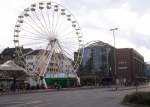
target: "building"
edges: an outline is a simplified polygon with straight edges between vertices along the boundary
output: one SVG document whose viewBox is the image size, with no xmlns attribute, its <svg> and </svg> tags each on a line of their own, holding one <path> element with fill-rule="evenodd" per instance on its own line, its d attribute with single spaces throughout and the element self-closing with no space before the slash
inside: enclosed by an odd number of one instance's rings
<svg viewBox="0 0 150 107">
<path fill-rule="evenodd" d="M 59 77 L 59 83 L 62 78 L 64 79 L 62 80 L 66 82 L 69 77 L 70 81 L 75 80 L 76 78 L 76 73 L 73 72 L 73 69 L 72 60 L 66 57 L 65 55 L 65 57 L 62 55 L 57 53 L 53 55 L 52 59 L 49 64 L 47 70 L 47 74 L 46 72 L 45 77 L 49 83 L 49 78 L 52 78 L 56 80 L 56 82 Z M 29 48 L 22 48 L 22 53 L 27 57 L 23 57 L 26 59 L 22 59 L 20 60 L 21 56 L 19 59 L 18 54 L 15 48 L 6 48 L 1 52 L 0 57 L 0 64 L 2 64 L 8 60 L 13 60 L 16 64 L 21 66 L 25 68 L 29 74 L 33 75 L 34 68 L 36 67 L 38 59 L 40 58 L 39 53 L 43 51 L 41 50 L 33 50 Z M 35 86 L 37 83 L 34 78 L 30 77 L 26 80 L 30 83 L 31 86 Z M 55 82 L 54 80 L 53 82 Z"/>
<path fill-rule="evenodd" d="M 145 75 L 144 68 L 144 57 L 135 50 L 132 48 L 119 48 L 121 49 L 117 49 L 116 55 L 117 59 L 117 79 L 119 80 L 119 84 L 125 84 L 132 85 L 138 82 L 139 83 L 144 82 Z"/>
<path fill-rule="evenodd" d="M 63 55 L 59 53 L 56 53 L 52 55 L 50 62 L 48 65 L 47 70 L 44 76 L 44 77 L 46 81 L 47 85 L 54 85 L 54 82 L 58 82 L 65 87 L 66 87 L 66 83 L 63 82 L 66 82 L 69 77 L 70 82 L 71 81 L 73 81 L 76 77 L 76 73 L 73 72 L 73 69 L 72 60 L 68 58 L 69 57 Z M 39 59 L 41 56 L 39 53 L 43 52 L 43 50 L 36 50 L 26 56 L 26 60 L 27 68 L 31 74 L 34 74 L 32 73 L 37 71 L 34 71 L 36 67 L 37 67 Z M 43 64 L 42 66 L 45 66 L 45 64 L 44 60 L 41 59 L 40 63 Z M 31 84 L 35 84 L 35 82 L 31 80 L 30 81 Z M 46 59 L 46 56 L 44 56 L 41 58 Z"/>
<path fill-rule="evenodd" d="M 16 48 L 8 48 L 10 47 L 6 48 L 1 52 L 0 57 L 0 64 L 2 64 L 7 61 L 9 60 L 13 60 L 16 64 L 18 60 L 18 53 L 16 52 Z M 24 49 L 23 47 L 22 50 L 23 54 L 25 54 L 32 50 L 33 49 L 28 48 Z"/>
<path fill-rule="evenodd" d="M 149 79 L 150 77 L 150 64 L 146 63 L 145 64 L 145 74 Z"/>
<path fill-rule="evenodd" d="M 78 74 L 81 80 L 81 84 L 84 85 L 88 85 L 101 84 L 112 84 L 114 75 L 114 48 L 108 44 L 101 41 L 95 41 L 88 43 L 84 48 L 84 50 L 82 62 L 79 68 Z"/>
<path fill-rule="evenodd" d="M 2 64 L 7 61 L 10 60 L 14 60 L 16 55 L 16 54 L 15 50 L 16 52 L 15 48 L 8 48 L 10 47 L 6 48 L 1 52 L 0 57 L 0 64 Z"/>
</svg>

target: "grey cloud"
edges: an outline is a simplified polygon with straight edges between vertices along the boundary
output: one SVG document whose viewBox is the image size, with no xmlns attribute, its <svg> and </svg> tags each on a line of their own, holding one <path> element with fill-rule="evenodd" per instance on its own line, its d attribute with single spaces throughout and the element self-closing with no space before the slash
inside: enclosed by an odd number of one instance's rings
<svg viewBox="0 0 150 107">
<path fill-rule="evenodd" d="M 133 33 L 129 36 L 125 36 L 126 40 L 127 39 L 134 44 L 135 44 L 136 47 L 144 47 L 148 49 L 150 49 L 150 35 L 146 35 L 134 32 L 135 33 Z"/>
<path fill-rule="evenodd" d="M 65 0 L 64 3 L 68 5 L 70 5 L 68 6 L 72 9 L 75 9 L 81 11 L 83 11 L 80 9 L 86 9 L 87 11 L 87 12 L 91 9 L 101 9 L 112 8 L 116 8 L 122 6 L 122 4 L 123 4 L 127 1 L 125 0 L 78 0 L 80 1 L 74 0 L 76 1 L 70 0 Z"/>
<path fill-rule="evenodd" d="M 77 14 L 75 15 L 83 15 L 81 16 L 76 16 L 81 18 L 78 19 L 82 19 L 83 26 L 84 28 L 93 29 L 100 29 L 105 31 L 106 29 L 99 25 L 98 25 L 99 23 L 98 22 L 96 26 L 95 22 L 94 24 L 91 18 L 91 20 L 86 20 L 86 17 L 90 17 L 90 12 L 91 14 L 93 10 L 94 11 L 98 13 L 96 14 L 99 14 L 99 21 L 104 21 L 108 27 L 114 24 L 112 23 L 114 22 L 109 22 L 105 16 L 103 16 L 103 10 L 111 8 L 118 8 L 125 4 L 127 4 L 128 5 L 130 10 L 135 12 L 140 15 L 144 14 L 148 11 L 146 10 L 150 10 L 150 0 L 79 0 L 81 1 L 74 0 L 76 1 L 70 0 L 65 0 L 64 3 L 69 6 L 69 8 L 76 12 Z M 121 37 L 127 39 L 133 43 L 138 47 L 143 46 L 149 49 L 150 49 L 150 37 L 149 35 L 145 35 L 134 32 L 130 37 L 126 35 L 123 37 Z M 78 14 L 79 13 L 81 14 Z"/>
<path fill-rule="evenodd" d="M 130 9 L 134 11 L 140 13 L 138 14 L 143 14 L 144 13 L 148 11 L 146 10 L 150 10 L 150 0 L 129 0 L 128 2 Z"/>
</svg>

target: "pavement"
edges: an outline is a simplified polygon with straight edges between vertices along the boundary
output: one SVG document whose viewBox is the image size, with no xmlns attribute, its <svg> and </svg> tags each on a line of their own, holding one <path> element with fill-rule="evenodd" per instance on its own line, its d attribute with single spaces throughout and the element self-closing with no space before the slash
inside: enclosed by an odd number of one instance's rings
<svg viewBox="0 0 150 107">
<path fill-rule="evenodd" d="M 25 94 L 18 94 L 6 95 L 0 96 L 0 107 L 110 107 L 108 106 L 115 107 L 130 107 L 126 105 L 122 105 L 121 102 L 123 98 L 126 94 L 131 94 L 129 93 L 135 92 L 135 89 L 121 90 L 116 91 L 112 90 L 110 90 L 111 88 L 98 88 L 91 87 L 92 89 L 85 87 L 83 88 L 85 89 L 63 89 L 63 91 L 49 90 L 38 90 L 36 93 L 35 91 L 31 93 Z M 149 86 L 148 88 L 140 88 L 137 90 L 142 91 L 146 91 L 150 90 Z"/>
<path fill-rule="evenodd" d="M 77 90 L 81 90 L 96 89 L 103 89 L 107 91 L 116 91 L 115 88 L 115 86 L 106 87 L 94 86 L 83 86 L 85 87 L 81 87 L 69 88 L 63 88 L 58 90 L 56 89 L 45 89 L 31 90 L 18 90 L 15 92 L 8 91 L 0 93 L 0 95 L 9 95 L 20 94 L 35 93 L 51 92 L 56 91 L 65 91 L 72 90 L 70 91 Z M 134 87 L 136 86 L 124 87 L 118 87 L 117 90 L 119 91 L 126 90 L 130 90 L 134 89 L 138 88 L 136 89 L 146 88 L 150 87 L 150 85 L 140 85 L 142 86 Z"/>
</svg>

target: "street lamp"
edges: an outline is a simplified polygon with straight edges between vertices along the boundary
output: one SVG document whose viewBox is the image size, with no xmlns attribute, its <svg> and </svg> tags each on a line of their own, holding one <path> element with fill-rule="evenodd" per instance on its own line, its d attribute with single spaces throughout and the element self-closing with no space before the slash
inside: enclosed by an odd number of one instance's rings
<svg viewBox="0 0 150 107">
<path fill-rule="evenodd" d="M 115 79 L 115 87 L 116 85 L 115 90 L 119 89 L 118 88 L 117 83 L 117 76 L 116 63 L 116 54 L 115 41 L 115 31 L 119 29 L 117 28 L 113 28 L 109 30 L 113 32 L 114 44 L 114 67 Z"/>
</svg>

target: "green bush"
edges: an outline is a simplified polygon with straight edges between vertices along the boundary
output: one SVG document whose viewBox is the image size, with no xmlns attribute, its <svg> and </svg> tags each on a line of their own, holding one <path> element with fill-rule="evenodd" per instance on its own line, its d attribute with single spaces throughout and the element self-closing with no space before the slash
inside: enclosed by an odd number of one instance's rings
<svg viewBox="0 0 150 107">
<path fill-rule="evenodd" d="M 150 92 L 136 92 L 138 93 L 134 93 L 130 95 L 126 95 L 123 100 L 123 103 L 128 103 L 135 104 L 146 105 L 150 105 Z"/>
</svg>

